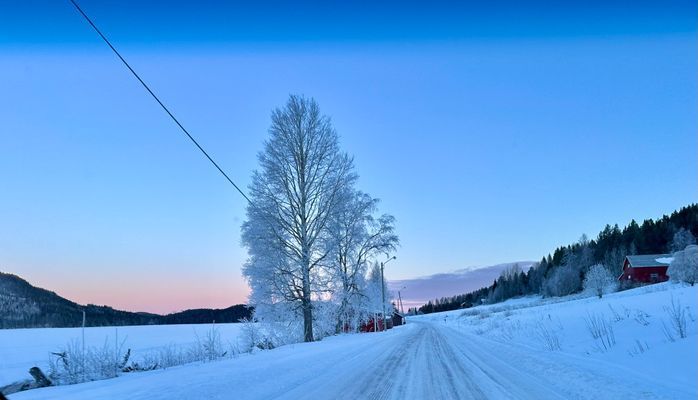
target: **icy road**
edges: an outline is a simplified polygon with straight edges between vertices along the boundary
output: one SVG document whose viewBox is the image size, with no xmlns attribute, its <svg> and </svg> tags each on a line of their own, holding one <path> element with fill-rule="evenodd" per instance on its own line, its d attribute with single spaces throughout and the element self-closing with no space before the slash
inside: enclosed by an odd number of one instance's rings
<svg viewBox="0 0 698 400">
<path fill-rule="evenodd" d="M 10 396 L 10 400 L 44 399 L 168 399 L 455 399 L 617 399 L 622 398 L 645 399 L 661 398 L 672 399 L 692 398 L 691 393 L 668 387 L 636 373 L 588 359 L 505 344 L 462 332 L 441 321 L 415 321 L 387 332 L 338 336 L 315 343 L 293 345 L 225 361 L 176 367 L 165 370 L 128 374 L 116 379 L 28 391 Z"/>
</svg>

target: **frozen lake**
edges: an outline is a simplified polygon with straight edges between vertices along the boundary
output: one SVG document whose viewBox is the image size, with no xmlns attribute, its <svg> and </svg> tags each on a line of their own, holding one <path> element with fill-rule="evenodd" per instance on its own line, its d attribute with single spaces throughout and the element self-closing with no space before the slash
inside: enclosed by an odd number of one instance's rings
<svg viewBox="0 0 698 400">
<path fill-rule="evenodd" d="M 72 340 L 82 341 L 82 328 L 36 328 L 34 329 L 12 329 L 0 330 L 0 386 L 22 379 L 30 379 L 29 368 L 36 366 L 47 372 L 49 356 L 50 352 L 59 352 Z M 186 346 L 196 343 L 198 337 L 203 337 L 212 328 L 211 324 L 184 324 L 182 325 L 159 325 L 85 328 L 85 342 L 88 347 L 93 346 L 102 347 L 106 343 L 113 348 L 117 334 L 119 343 L 123 343 L 123 351 L 130 348 L 134 359 L 162 347 L 171 345 Z M 236 343 L 243 324 L 214 324 L 223 343 Z"/>
</svg>

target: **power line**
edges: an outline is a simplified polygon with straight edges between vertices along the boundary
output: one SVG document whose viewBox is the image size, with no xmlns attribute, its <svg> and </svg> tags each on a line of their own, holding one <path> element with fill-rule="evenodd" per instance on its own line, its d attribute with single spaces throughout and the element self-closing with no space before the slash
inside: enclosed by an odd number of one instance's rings
<svg viewBox="0 0 698 400">
<path fill-rule="evenodd" d="M 85 19 L 133 75 L 176 124 L 181 130 L 227 180 L 245 199 L 249 204 L 254 205 L 250 199 L 221 168 L 178 120 L 168 108 L 163 103 L 158 97 L 130 65 L 95 24 L 80 7 L 75 0 L 69 0 Z"/>
</svg>

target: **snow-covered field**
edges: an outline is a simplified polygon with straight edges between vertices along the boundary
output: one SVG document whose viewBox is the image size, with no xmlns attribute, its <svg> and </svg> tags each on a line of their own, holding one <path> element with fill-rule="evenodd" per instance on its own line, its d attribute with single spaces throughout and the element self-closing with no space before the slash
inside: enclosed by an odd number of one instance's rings
<svg viewBox="0 0 698 400">
<path fill-rule="evenodd" d="M 115 379 L 32 390 L 11 395 L 11 400 L 46 399 L 99 399 L 104 398 L 153 399 L 296 399 L 303 398 L 390 399 L 459 398 L 494 399 L 695 399 L 698 394 L 696 387 L 697 339 L 696 315 L 698 288 L 665 283 L 595 298 L 543 299 L 532 297 L 452 312 L 411 317 L 407 325 L 386 332 L 343 335 L 327 338 L 320 342 L 296 344 L 219 361 L 186 365 L 160 370 L 125 374 Z M 674 305 L 679 304 L 686 321 L 685 339 L 671 332 L 669 308 L 673 300 Z M 605 333 L 595 339 L 588 330 L 587 323 L 596 323 Z M 673 342 L 664 331 L 666 325 Z M 171 338 L 164 336 L 159 339 L 164 342 Z"/>
<path fill-rule="evenodd" d="M 698 370 L 697 327 L 698 286 L 692 287 L 667 282 L 611 294 L 599 299 L 595 297 L 573 297 L 542 299 L 538 297 L 525 297 L 491 305 L 484 305 L 468 309 L 412 317 L 413 320 L 430 321 L 494 341 L 512 344 L 535 351 L 561 354 L 576 358 L 585 363 L 591 362 L 610 375 L 621 377 L 626 373 L 645 377 L 658 385 L 678 388 L 692 394 L 692 398 L 698 398 L 697 389 Z M 674 306 L 680 306 L 686 323 L 686 337 L 682 338 L 674 331 L 669 310 L 672 306 L 672 300 Z M 593 338 L 588 326 L 595 322 L 601 329 L 601 337 Z M 665 330 L 674 337 L 672 342 Z"/>
<path fill-rule="evenodd" d="M 0 330 L 0 386 L 24 379 L 32 379 L 27 370 L 34 366 L 38 366 L 46 372 L 50 352 L 60 352 L 70 341 L 82 341 L 82 328 L 39 328 L 37 329 L 18 329 Z M 186 347 L 195 344 L 198 338 L 203 338 L 212 325 L 161 325 L 110 327 L 94 327 L 85 329 L 85 347 L 101 347 L 105 345 L 115 348 L 117 336 L 119 345 L 123 344 L 123 350 L 131 348 L 132 356 L 136 360 L 166 346 Z M 236 344 L 241 330 L 241 324 L 216 324 L 215 328 L 220 335 L 223 344 Z"/>
</svg>

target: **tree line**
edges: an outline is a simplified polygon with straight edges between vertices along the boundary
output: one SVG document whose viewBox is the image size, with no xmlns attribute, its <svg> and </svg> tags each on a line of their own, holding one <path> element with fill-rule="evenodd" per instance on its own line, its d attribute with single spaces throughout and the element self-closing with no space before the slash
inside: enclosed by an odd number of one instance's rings
<svg viewBox="0 0 698 400">
<path fill-rule="evenodd" d="M 695 244 L 698 233 L 698 204 L 692 204 L 656 220 L 648 219 L 639 224 L 634 219 L 622 229 L 617 225 L 607 225 L 595 238 L 590 240 L 584 235 L 575 243 L 557 248 L 525 272 L 517 264 L 506 270 L 489 286 L 464 294 L 432 300 L 417 309 L 411 309 L 410 312 L 429 313 L 471 307 L 478 304 L 499 302 L 517 296 L 539 294 L 545 296 L 562 296 L 582 292 L 588 272 L 592 266 L 601 265 L 607 270 L 609 275 L 617 277 L 621 275 L 625 255 L 673 253 L 684 250 L 688 245 Z M 622 289 L 627 287 L 628 283 L 624 281 Z"/>
<path fill-rule="evenodd" d="M 90 304 L 86 305 L 81 305 L 64 298 L 51 291 L 36 287 L 16 275 L 0 272 L 0 329 L 78 327 L 82 325 L 82 313 L 85 312 L 85 321 L 87 326 L 115 326 L 138 325 L 171 324 L 192 324 L 217 322 L 224 323 L 237 322 L 250 317 L 253 310 L 244 305 L 236 305 L 223 309 L 194 309 L 163 315 L 140 312 L 133 312 L 118 310 L 107 306 Z"/>
</svg>

